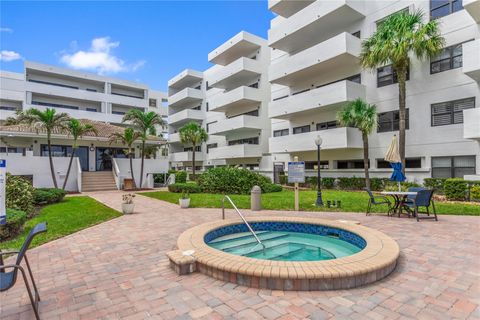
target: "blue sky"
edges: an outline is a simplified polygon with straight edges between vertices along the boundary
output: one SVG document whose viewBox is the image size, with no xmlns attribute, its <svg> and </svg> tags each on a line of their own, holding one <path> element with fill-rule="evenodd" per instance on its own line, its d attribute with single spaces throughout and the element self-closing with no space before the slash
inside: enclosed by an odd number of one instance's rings
<svg viewBox="0 0 480 320">
<path fill-rule="evenodd" d="M 76 2 L 30 2 L 0 1 L 0 70 L 22 72 L 24 59 L 49 64 L 78 69 L 145 83 L 155 89 L 166 90 L 168 80 L 187 67 L 199 70 L 206 70 L 211 65 L 207 60 L 208 53 L 241 30 L 247 31 L 266 38 L 267 32 L 272 15 L 267 8 L 267 1 L 192 1 L 98 2 L 94 1 Z"/>
</svg>

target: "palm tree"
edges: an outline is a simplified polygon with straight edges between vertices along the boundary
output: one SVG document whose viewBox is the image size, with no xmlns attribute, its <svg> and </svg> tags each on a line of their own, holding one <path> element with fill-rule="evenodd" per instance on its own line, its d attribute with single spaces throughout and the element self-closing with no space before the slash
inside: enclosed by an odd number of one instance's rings
<svg viewBox="0 0 480 320">
<path fill-rule="evenodd" d="M 66 113 L 56 113 L 56 110 L 52 108 L 47 108 L 43 111 L 33 108 L 21 113 L 17 116 L 18 123 L 23 123 L 27 124 L 31 127 L 38 131 L 42 130 L 46 131 L 47 136 L 48 152 L 50 167 L 53 183 L 55 188 L 58 188 L 57 180 L 56 179 L 51 149 L 51 135 L 54 130 L 61 131 L 66 130 L 67 124 L 70 119 L 69 115 Z"/>
<path fill-rule="evenodd" d="M 375 129 L 377 125 L 377 119 L 376 106 L 367 103 L 360 98 L 359 98 L 349 103 L 341 110 L 337 114 L 337 119 L 341 125 L 348 127 L 353 127 L 359 129 L 362 134 L 363 145 L 365 177 L 366 187 L 370 189 L 369 166 L 369 150 L 368 135 L 372 133 Z"/>
<path fill-rule="evenodd" d="M 164 125 L 164 121 L 162 120 L 161 116 L 156 113 L 152 111 L 148 112 L 144 112 L 140 110 L 136 109 L 130 109 L 124 116 L 122 122 L 130 122 L 136 130 L 140 133 L 140 137 L 142 142 L 141 167 L 140 179 L 140 183 L 139 187 L 141 188 L 143 183 L 144 159 L 145 159 L 145 145 L 148 135 L 156 135 L 156 126 Z"/>
<path fill-rule="evenodd" d="M 91 133 L 97 135 L 97 129 L 90 124 L 82 124 L 79 120 L 75 119 L 70 119 L 67 124 L 67 128 L 66 129 L 68 133 L 73 139 L 72 146 L 72 150 L 70 159 L 66 175 L 63 185 L 62 189 L 65 189 L 69 176 L 73 159 L 75 155 L 75 152 L 78 147 L 77 143 L 79 138 L 86 134 Z"/>
<path fill-rule="evenodd" d="M 441 34 L 437 20 L 432 20 L 426 23 L 423 22 L 424 18 L 423 12 L 419 10 L 413 13 L 405 12 L 405 11 L 391 15 L 378 25 L 377 31 L 369 38 L 362 42 L 361 64 L 364 68 L 374 70 L 377 68 L 391 63 L 394 71 L 398 77 L 399 99 L 399 151 L 402 163 L 403 171 L 405 168 L 405 149 L 406 107 L 406 81 L 410 57 L 414 56 L 419 59 L 423 60 L 437 55 L 444 48 L 445 41 Z"/>
<path fill-rule="evenodd" d="M 205 129 L 201 127 L 198 123 L 194 122 L 190 122 L 179 129 L 179 134 L 181 143 L 184 144 L 192 145 L 192 171 L 194 179 L 196 178 L 195 171 L 195 152 L 196 152 L 195 148 L 200 145 L 204 142 L 206 142 L 208 138 L 208 134 Z"/>
<path fill-rule="evenodd" d="M 133 158 L 134 150 L 132 146 L 134 142 L 140 138 L 141 134 L 137 132 L 132 128 L 125 128 L 123 133 L 114 133 L 110 135 L 110 143 L 118 142 L 125 146 L 127 146 L 128 150 L 128 154 L 130 165 L 131 176 L 133 183 L 134 188 L 136 188 L 135 177 L 134 179 L 133 162 Z"/>
</svg>

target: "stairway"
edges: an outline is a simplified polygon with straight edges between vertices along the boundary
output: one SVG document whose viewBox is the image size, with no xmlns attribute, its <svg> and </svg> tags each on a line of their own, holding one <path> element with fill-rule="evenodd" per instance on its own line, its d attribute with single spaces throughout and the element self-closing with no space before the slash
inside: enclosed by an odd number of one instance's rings
<svg viewBox="0 0 480 320">
<path fill-rule="evenodd" d="M 82 172 L 82 192 L 97 191 L 113 190 L 117 190 L 117 188 L 113 175 L 112 171 L 102 171 L 90 172 Z"/>
</svg>

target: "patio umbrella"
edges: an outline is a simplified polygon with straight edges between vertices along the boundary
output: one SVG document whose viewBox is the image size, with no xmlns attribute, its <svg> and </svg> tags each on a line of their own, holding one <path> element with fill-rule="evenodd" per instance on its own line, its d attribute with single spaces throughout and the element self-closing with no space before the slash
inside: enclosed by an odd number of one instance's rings
<svg viewBox="0 0 480 320">
<path fill-rule="evenodd" d="M 402 171 L 402 166 L 401 159 L 399 154 L 398 141 L 395 134 L 392 139 L 391 143 L 385 155 L 384 160 L 388 161 L 393 169 L 393 172 L 390 178 L 391 181 L 398 181 L 398 186 L 400 192 L 401 190 L 400 182 L 406 181 L 406 178 Z"/>
</svg>

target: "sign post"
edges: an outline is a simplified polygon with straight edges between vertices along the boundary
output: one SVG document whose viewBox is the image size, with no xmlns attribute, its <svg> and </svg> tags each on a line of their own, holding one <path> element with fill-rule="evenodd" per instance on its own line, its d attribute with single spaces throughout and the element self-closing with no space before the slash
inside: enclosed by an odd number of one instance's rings
<svg viewBox="0 0 480 320">
<path fill-rule="evenodd" d="M 294 209 L 295 211 L 299 211 L 299 183 L 304 183 L 305 181 L 305 162 L 301 161 L 298 161 L 298 157 L 296 155 L 293 162 L 288 162 L 288 183 L 294 183 L 295 204 Z"/>
<path fill-rule="evenodd" d="M 6 160 L 2 159 L 0 159 L 0 225 L 2 225 L 6 224 L 6 191 L 5 193 L 6 185 Z"/>
</svg>

